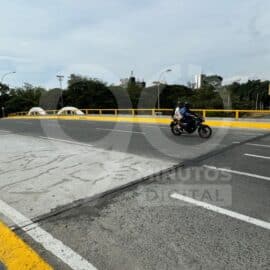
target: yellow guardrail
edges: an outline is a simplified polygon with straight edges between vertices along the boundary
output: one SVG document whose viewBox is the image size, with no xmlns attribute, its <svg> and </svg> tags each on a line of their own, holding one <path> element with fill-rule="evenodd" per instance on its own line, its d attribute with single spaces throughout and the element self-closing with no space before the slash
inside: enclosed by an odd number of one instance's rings
<svg viewBox="0 0 270 270">
<path fill-rule="evenodd" d="M 87 115 L 97 114 L 100 115 L 106 115 L 111 114 L 116 115 L 123 114 L 127 114 L 135 116 L 136 115 L 149 115 L 153 116 L 160 115 L 167 115 L 171 113 L 173 109 L 115 109 L 111 108 L 113 109 L 79 109 Z M 219 113 L 228 114 L 232 115 L 235 119 L 239 119 L 244 114 L 253 116 L 260 116 L 268 114 L 270 115 L 270 110 L 243 110 L 223 109 L 192 109 L 192 111 L 202 114 L 203 117 L 207 117 L 214 113 Z M 9 114 L 9 116 L 23 116 L 28 115 L 28 112 L 19 112 L 17 113 Z M 48 110 L 45 112 L 49 115 L 57 115 L 58 111 L 59 110 Z M 66 115 L 72 115 L 72 111 L 71 113 L 66 113 Z"/>
</svg>

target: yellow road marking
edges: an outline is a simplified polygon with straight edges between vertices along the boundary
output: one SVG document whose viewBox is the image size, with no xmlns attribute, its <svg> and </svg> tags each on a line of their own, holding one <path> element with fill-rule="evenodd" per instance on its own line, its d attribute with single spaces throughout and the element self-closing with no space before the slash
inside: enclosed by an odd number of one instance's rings
<svg viewBox="0 0 270 270">
<path fill-rule="evenodd" d="M 63 120 L 84 120 L 89 121 L 122 122 L 135 123 L 158 124 L 162 124 L 167 125 L 171 122 L 171 118 L 166 118 L 144 117 L 135 117 L 129 116 L 131 117 L 115 116 L 13 116 L 8 119 L 32 119 Z M 270 129 L 270 122 L 256 122 L 256 120 L 252 121 L 241 121 L 211 120 L 207 120 L 206 124 L 215 127 L 220 127 L 239 128 Z"/>
<path fill-rule="evenodd" d="M 5 225 L 0 221 L 0 262 L 5 266 L 7 270 L 52 270 L 52 268 L 36 253 L 24 242 L 13 232 Z"/>
</svg>

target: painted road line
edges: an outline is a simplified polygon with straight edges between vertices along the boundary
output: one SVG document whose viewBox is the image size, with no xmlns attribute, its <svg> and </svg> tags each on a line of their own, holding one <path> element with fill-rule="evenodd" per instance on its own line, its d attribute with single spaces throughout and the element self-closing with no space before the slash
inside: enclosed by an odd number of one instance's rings
<svg viewBox="0 0 270 270">
<path fill-rule="evenodd" d="M 269 160 L 270 158 L 269 156 L 264 156 L 251 154 L 245 153 L 244 156 L 252 157 L 256 158 L 267 159 Z"/>
<path fill-rule="evenodd" d="M 251 133 L 246 133 L 246 132 L 243 134 L 236 134 L 239 136 L 244 136 L 242 137 L 249 136 L 261 136 L 265 134 L 266 133 L 255 133 L 257 132 Z"/>
<path fill-rule="evenodd" d="M 57 142 L 61 142 L 77 145 L 82 146 L 93 147 L 93 145 L 84 143 L 82 143 L 74 141 L 62 139 L 59 139 L 51 137 L 38 136 L 38 138 L 49 140 Z"/>
<path fill-rule="evenodd" d="M 98 130 L 108 131 L 115 132 L 131 133 L 134 134 L 132 133 L 137 134 L 143 134 L 143 135 L 146 133 L 142 132 L 130 131 L 118 129 L 114 129 L 100 128 L 95 128 Z"/>
<path fill-rule="evenodd" d="M 0 262 L 6 267 L 3 269 L 12 270 L 16 270 L 20 269 L 29 270 L 33 269 L 40 270 L 52 270 L 52 268 L 36 253 L 14 233 L 5 225 L 0 221 Z"/>
<path fill-rule="evenodd" d="M 164 128 L 164 126 L 156 125 L 149 125 L 143 124 L 143 127 L 151 128 L 155 128 L 155 129 L 159 128 L 164 129 L 168 129 L 169 131 L 170 127 L 169 126 L 165 126 Z"/>
<path fill-rule="evenodd" d="M 11 132 L 7 130 L 0 130 L 0 132 L 9 133 Z"/>
<path fill-rule="evenodd" d="M 118 123 L 118 125 L 123 124 L 123 126 L 137 127 L 136 126 L 136 125 L 140 127 L 145 127 L 159 129 L 157 128 L 164 129 L 169 129 L 169 126 L 167 126 L 161 125 L 163 126 L 156 124 L 151 124 L 151 125 L 140 123 L 128 123 L 122 122 L 124 123 Z M 95 122 L 96 123 L 99 121 Z"/>
<path fill-rule="evenodd" d="M 270 145 L 258 144 L 251 143 L 247 143 L 246 145 L 259 147 L 270 148 Z"/>
<path fill-rule="evenodd" d="M 231 217 L 263 228 L 269 230 L 270 230 L 270 223 L 265 221 L 261 220 L 248 216 L 235 212 L 222 208 L 216 206 L 185 196 L 181 195 L 177 193 L 173 193 L 170 198 L 172 198 L 183 201 L 187 203 L 195 205 L 217 213 Z"/>
<path fill-rule="evenodd" d="M 245 129 L 245 132 L 243 134 L 239 134 L 239 133 L 241 130 L 241 128 L 228 129 L 228 128 L 226 129 L 230 130 L 231 134 L 231 135 L 235 135 L 243 137 L 256 136 L 261 136 L 265 134 L 266 133 L 261 133 L 257 130 L 251 129 Z M 218 127 L 218 129 L 222 129 L 222 127 Z"/>
<path fill-rule="evenodd" d="M 222 171 L 222 172 L 226 172 L 234 174 L 246 176 L 250 177 L 264 180 L 269 181 L 270 181 L 270 177 L 264 176 L 259 175 L 245 172 L 233 170 L 228 169 L 224 168 L 218 168 L 214 166 L 203 165 L 203 167 L 208 169 Z"/>
<path fill-rule="evenodd" d="M 24 121 L 17 121 L 15 122 L 19 124 L 32 125 L 32 123 Z"/>
<path fill-rule="evenodd" d="M 0 200 L 0 213 L 1 213 L 16 224 L 18 226 L 35 241 L 43 246 L 46 250 L 50 252 L 57 257 L 74 270 L 97 270 L 94 266 L 70 248 L 66 246 L 60 241 L 44 230 L 35 223 L 34 223 L 29 219 L 7 204 L 4 201 Z M 21 227 L 21 224 L 28 224 L 28 225 Z M 21 268 L 15 268 L 18 269 L 23 269 Z"/>
</svg>

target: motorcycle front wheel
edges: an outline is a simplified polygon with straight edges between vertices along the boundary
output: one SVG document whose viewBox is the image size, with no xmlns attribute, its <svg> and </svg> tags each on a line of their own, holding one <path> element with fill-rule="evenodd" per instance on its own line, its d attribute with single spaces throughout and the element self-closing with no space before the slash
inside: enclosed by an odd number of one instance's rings
<svg viewBox="0 0 270 270">
<path fill-rule="evenodd" d="M 198 132 L 200 137 L 205 139 L 209 138 L 212 134 L 212 130 L 209 126 L 205 125 L 201 125 L 198 130 Z"/>
</svg>

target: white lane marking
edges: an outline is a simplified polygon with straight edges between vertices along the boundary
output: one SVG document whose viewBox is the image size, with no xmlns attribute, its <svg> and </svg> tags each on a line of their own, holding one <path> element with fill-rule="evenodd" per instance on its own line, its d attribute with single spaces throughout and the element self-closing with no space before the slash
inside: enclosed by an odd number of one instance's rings
<svg viewBox="0 0 270 270">
<path fill-rule="evenodd" d="M 51 137 L 38 136 L 39 138 L 53 141 L 60 142 L 68 143 L 76 145 L 91 147 L 93 147 L 93 145 L 85 143 L 82 143 L 74 141 L 69 140 L 59 139 Z"/>
<path fill-rule="evenodd" d="M 28 125 L 32 125 L 32 123 L 24 121 L 16 121 L 16 123 L 22 123 Z"/>
<path fill-rule="evenodd" d="M 269 156 L 265 156 L 250 154 L 246 153 L 243 155 L 250 157 L 258 158 L 265 159 L 270 159 L 270 157 Z"/>
<path fill-rule="evenodd" d="M 167 126 L 153 125 L 148 125 L 142 124 L 139 126 L 143 127 L 154 128 L 169 129 L 170 129 L 169 125 Z"/>
<path fill-rule="evenodd" d="M 0 212 L 9 219 L 11 220 L 33 239 L 35 241 L 40 244 L 48 251 L 60 259 L 72 269 L 75 270 L 95 270 L 96 268 L 90 263 L 70 248 L 65 245 L 59 240 L 55 238 L 50 234 L 44 230 L 35 223 L 7 204 L 4 201 L 0 200 Z M 29 224 L 25 226 L 25 224 Z"/>
<path fill-rule="evenodd" d="M 251 146 L 255 146 L 260 147 L 270 148 L 270 145 L 258 144 L 251 143 L 247 143 L 247 145 Z"/>
<path fill-rule="evenodd" d="M 270 177 L 264 176 L 259 175 L 245 172 L 233 170 L 228 169 L 224 168 L 218 168 L 214 166 L 203 165 L 203 167 L 208 169 L 221 171 L 230 173 L 240 175 L 242 175 L 254 178 L 270 181 Z"/>
<path fill-rule="evenodd" d="M 56 121 L 47 122 L 43 121 L 40 121 L 40 124 L 46 126 L 59 126 L 62 124 L 60 122 Z"/>
<path fill-rule="evenodd" d="M 265 229 L 270 230 L 270 223 L 269 223 L 265 221 L 261 220 L 248 216 L 235 212 L 219 207 L 200 201 L 194 199 L 186 196 L 181 195 L 177 193 L 172 193 L 171 198 L 177 199 L 206 209 L 209 210 L 240 220 L 257 226 Z"/>
<path fill-rule="evenodd" d="M 233 144 L 238 144 L 242 143 L 238 141 L 234 141 L 234 142 L 231 143 Z"/>
<path fill-rule="evenodd" d="M 140 134 L 146 134 L 143 132 L 130 131 L 118 129 L 111 129 L 107 128 L 109 129 L 105 128 L 95 128 L 98 130 L 110 131 L 115 132 L 131 133 Z"/>
<path fill-rule="evenodd" d="M 259 133 L 253 132 L 255 133 L 248 133 L 244 132 L 240 134 L 239 133 L 235 134 L 231 134 L 233 135 L 242 136 L 260 136 L 265 134 L 263 133 Z"/>
<path fill-rule="evenodd" d="M 133 123 L 133 124 L 122 122 L 123 123 L 119 122 L 117 123 L 120 127 L 120 124 L 123 124 L 123 126 L 137 127 L 136 126 L 142 127 L 145 128 L 143 127 L 156 128 L 169 129 L 169 125 L 165 125 L 167 124 L 160 126 L 162 125 L 156 124 L 149 125 L 142 123 Z M 101 123 L 99 122 L 95 122 L 95 124 L 97 123 Z"/>
</svg>

